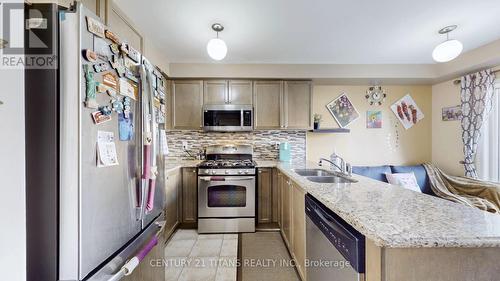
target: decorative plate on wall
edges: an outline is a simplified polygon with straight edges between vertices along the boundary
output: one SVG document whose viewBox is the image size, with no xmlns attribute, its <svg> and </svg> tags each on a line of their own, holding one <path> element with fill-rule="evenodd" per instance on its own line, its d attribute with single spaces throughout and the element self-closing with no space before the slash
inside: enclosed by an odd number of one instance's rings
<svg viewBox="0 0 500 281">
<path fill-rule="evenodd" d="M 382 105 L 387 95 L 383 89 L 379 86 L 371 86 L 373 87 L 369 87 L 369 88 L 366 92 L 365 98 L 366 98 L 370 105 Z"/>
</svg>

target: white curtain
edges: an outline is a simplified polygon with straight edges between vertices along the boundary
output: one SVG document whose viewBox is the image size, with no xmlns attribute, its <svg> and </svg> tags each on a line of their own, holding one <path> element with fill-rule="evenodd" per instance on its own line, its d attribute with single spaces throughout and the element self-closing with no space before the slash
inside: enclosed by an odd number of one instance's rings
<svg viewBox="0 0 500 281">
<path fill-rule="evenodd" d="M 485 121 L 482 134 L 478 144 L 478 149 L 476 157 L 476 163 L 478 178 L 484 180 L 489 181 L 500 182 L 500 107 L 500 82 L 496 82 L 492 103 L 492 109 L 488 119 Z"/>
</svg>

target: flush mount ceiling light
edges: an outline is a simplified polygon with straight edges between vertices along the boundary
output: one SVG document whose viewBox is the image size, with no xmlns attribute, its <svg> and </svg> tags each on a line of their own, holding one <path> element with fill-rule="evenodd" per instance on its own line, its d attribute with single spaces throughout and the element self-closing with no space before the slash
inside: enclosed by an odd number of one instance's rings
<svg viewBox="0 0 500 281">
<path fill-rule="evenodd" d="M 438 31 L 439 34 L 446 34 L 446 41 L 443 42 L 435 47 L 432 54 L 433 59 L 438 62 L 447 62 L 452 60 L 459 56 L 463 49 L 463 46 L 461 42 L 455 39 L 449 39 L 449 33 L 457 28 L 457 25 L 451 25 L 443 28 Z"/>
<path fill-rule="evenodd" d="M 207 47 L 207 51 L 210 57 L 213 59 L 218 61 L 224 59 L 227 53 L 227 47 L 224 41 L 220 39 L 218 35 L 224 28 L 221 24 L 217 23 L 212 24 L 212 28 L 217 34 L 217 38 L 212 39 L 208 42 Z"/>
</svg>

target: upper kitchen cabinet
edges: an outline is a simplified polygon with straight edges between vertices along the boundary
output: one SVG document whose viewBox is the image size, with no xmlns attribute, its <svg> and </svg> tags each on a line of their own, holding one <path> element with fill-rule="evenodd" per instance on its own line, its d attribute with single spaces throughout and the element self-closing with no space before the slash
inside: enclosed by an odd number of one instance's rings
<svg viewBox="0 0 500 281">
<path fill-rule="evenodd" d="M 124 41 L 126 42 L 134 48 L 142 53 L 143 51 L 143 38 L 139 31 L 132 25 L 130 21 L 119 8 L 117 4 L 113 1 L 107 0 L 101 1 L 97 0 L 97 5 L 100 5 L 99 2 L 107 2 L 106 17 L 106 25 Z"/>
<path fill-rule="evenodd" d="M 252 81 L 244 80 L 205 80 L 204 83 L 204 104 L 209 105 L 233 104 L 236 105 L 252 105 Z"/>
<path fill-rule="evenodd" d="M 229 80 L 228 85 L 228 95 L 230 104 L 243 105 L 252 105 L 252 92 L 253 86 L 252 81 L 246 80 Z"/>
<path fill-rule="evenodd" d="M 311 104 L 312 94 L 310 81 L 256 81 L 254 84 L 254 112 L 255 110 L 254 125 L 255 129 L 301 129 L 306 130 L 311 128 Z"/>
<path fill-rule="evenodd" d="M 203 80 L 177 80 L 172 82 L 172 129 L 190 129 L 199 130 L 202 126 L 202 118 L 203 92 Z"/>
<path fill-rule="evenodd" d="M 228 98 L 228 88 L 226 80 L 209 80 L 204 82 L 204 104 L 211 105 L 216 105 L 227 104 L 229 99 Z"/>
<path fill-rule="evenodd" d="M 253 87 L 254 120 L 254 129 L 279 129 L 283 128 L 282 123 L 282 119 L 281 107 L 283 95 L 283 81 L 255 81 Z"/>
<path fill-rule="evenodd" d="M 283 110 L 284 114 L 284 127 L 287 129 L 310 129 L 312 125 L 311 118 L 312 113 L 311 104 L 312 94 L 310 81 L 284 81 L 284 88 Z"/>
</svg>

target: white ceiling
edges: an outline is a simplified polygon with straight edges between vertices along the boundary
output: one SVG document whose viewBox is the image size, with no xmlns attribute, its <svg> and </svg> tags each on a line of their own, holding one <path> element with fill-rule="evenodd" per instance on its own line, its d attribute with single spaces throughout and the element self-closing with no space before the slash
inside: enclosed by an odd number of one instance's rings
<svg viewBox="0 0 500 281">
<path fill-rule="evenodd" d="M 222 63 L 372 64 L 412 64 L 433 63 L 431 55 L 432 49 L 445 38 L 436 32 L 445 25 L 456 24 L 460 27 L 450 35 L 463 42 L 465 51 L 473 49 L 500 38 L 500 0 L 287 0 L 118 0 L 120 7 L 173 63 L 194 63 L 213 62 L 206 53 L 206 43 L 216 35 L 210 27 L 213 22 L 221 22 L 226 28 L 219 36 L 228 44 L 228 54 Z"/>
</svg>

